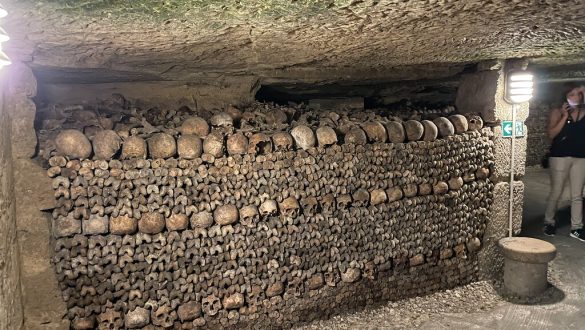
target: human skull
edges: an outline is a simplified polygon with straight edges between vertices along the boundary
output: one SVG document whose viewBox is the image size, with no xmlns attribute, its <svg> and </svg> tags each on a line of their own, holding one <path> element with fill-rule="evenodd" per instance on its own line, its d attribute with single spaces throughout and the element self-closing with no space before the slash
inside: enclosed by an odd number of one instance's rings
<svg viewBox="0 0 585 330">
<path fill-rule="evenodd" d="M 297 216 L 299 212 L 299 204 L 296 198 L 291 196 L 285 199 L 280 203 L 280 207 L 281 213 L 285 216 L 293 218 Z"/>
<path fill-rule="evenodd" d="M 455 131 L 456 134 L 460 134 L 466 132 L 469 128 L 468 120 L 465 116 L 456 114 L 458 115 L 452 115 L 448 117 L 449 121 L 453 124 Z"/>
<path fill-rule="evenodd" d="M 218 132 L 213 132 L 206 136 L 203 142 L 203 152 L 209 154 L 215 157 L 222 157 L 224 154 L 224 138 L 222 134 Z"/>
<path fill-rule="evenodd" d="M 317 140 L 320 147 L 324 147 L 336 144 L 338 140 L 337 138 L 337 134 L 335 132 L 331 127 L 323 126 L 324 127 L 319 127 L 316 131 Z"/>
<path fill-rule="evenodd" d="M 227 113 L 223 112 L 215 115 L 210 118 L 210 122 L 213 128 L 217 130 L 221 130 L 224 133 L 232 133 L 234 128 L 234 123 L 233 118 Z"/>
<path fill-rule="evenodd" d="M 172 326 L 177 318 L 176 316 L 176 312 L 168 306 L 161 306 L 151 312 L 152 324 L 163 328 L 167 328 Z"/>
<path fill-rule="evenodd" d="M 213 317 L 215 315 L 222 309 L 222 305 L 220 299 L 216 296 L 212 294 L 213 295 L 209 295 L 202 300 L 202 310 L 205 312 L 203 313 Z"/>
<path fill-rule="evenodd" d="M 112 158 L 119 150 L 121 146 L 122 141 L 116 132 L 112 130 L 103 130 L 96 133 L 94 137 L 92 142 L 94 154 L 94 159 L 103 159 L 108 160 Z"/>
<path fill-rule="evenodd" d="M 177 141 L 177 149 L 179 157 L 185 159 L 194 159 L 200 157 L 202 152 L 202 142 L 200 138 L 194 135 L 182 135 Z"/>
<path fill-rule="evenodd" d="M 323 208 L 324 209 L 332 209 L 335 204 L 336 201 L 335 198 L 332 193 L 330 193 L 323 196 L 322 196 L 320 205 L 321 204 Z"/>
<path fill-rule="evenodd" d="M 258 208 L 254 205 L 246 205 L 248 206 L 243 206 L 240 210 L 240 223 L 248 227 L 253 227 L 259 220 L 259 215 Z"/>
<path fill-rule="evenodd" d="M 228 137 L 227 142 L 227 151 L 229 155 L 239 155 L 244 154 L 247 152 L 248 148 L 248 139 L 241 133 L 237 133 Z"/>
<path fill-rule="evenodd" d="M 301 297 L 305 291 L 305 287 L 304 282 L 301 278 L 296 277 L 289 281 L 288 286 L 286 292 L 296 297 Z"/>
<path fill-rule="evenodd" d="M 125 326 L 129 329 L 142 328 L 146 326 L 150 323 L 150 314 L 148 310 L 140 307 L 138 307 L 131 311 L 128 311 L 125 317 Z"/>
<path fill-rule="evenodd" d="M 367 262 L 364 266 L 363 277 L 374 281 L 377 273 L 377 267 L 375 263 L 371 261 L 369 262 Z"/>
<path fill-rule="evenodd" d="M 227 113 L 232 117 L 234 121 L 239 121 L 242 117 L 242 112 L 236 107 L 232 105 L 229 105 L 226 109 L 226 113 Z"/>
<path fill-rule="evenodd" d="M 248 143 L 248 153 L 253 154 L 264 154 L 272 152 L 272 142 L 270 138 L 266 134 L 262 133 L 257 133 L 250 136 Z"/>
<path fill-rule="evenodd" d="M 449 189 L 449 187 L 447 183 L 442 181 L 440 181 L 436 183 L 432 188 L 433 193 L 438 195 L 447 193 Z"/>
<path fill-rule="evenodd" d="M 113 309 L 107 309 L 97 317 L 98 321 L 98 329 L 101 330 L 120 329 L 123 325 L 123 320 L 120 312 L 118 312 Z"/>
<path fill-rule="evenodd" d="M 334 271 L 325 272 L 325 274 L 324 275 L 326 284 L 331 287 L 335 287 L 340 280 L 340 273 L 336 270 L 332 270 Z"/>
<path fill-rule="evenodd" d="M 483 127 L 483 122 L 482 118 L 478 115 L 467 115 L 468 125 L 468 129 L 471 131 L 478 131 L 482 129 Z"/>
<path fill-rule="evenodd" d="M 300 125 L 293 128 L 290 133 L 294 140 L 298 148 L 305 150 L 315 146 L 316 140 L 315 135 L 312 129 L 304 125 Z"/>
<path fill-rule="evenodd" d="M 147 146 L 145 141 L 143 138 L 136 136 L 129 136 L 124 140 L 122 148 L 122 153 L 121 158 L 123 159 L 140 158 L 145 159 L 147 155 Z"/>
<path fill-rule="evenodd" d="M 345 209 L 351 204 L 352 200 L 351 196 L 348 194 L 342 194 L 338 196 L 336 200 L 337 207 L 340 209 Z"/>
<path fill-rule="evenodd" d="M 318 202 L 315 196 L 308 196 L 302 199 L 301 198 L 301 203 L 303 210 L 304 214 L 310 215 L 315 214 L 318 210 L 319 203 Z"/>
<path fill-rule="evenodd" d="M 75 317 L 71 324 L 74 329 L 96 329 L 96 320 L 95 316 L 91 316 L 89 317 Z"/>
<path fill-rule="evenodd" d="M 353 127 L 346 133 L 344 137 L 344 141 L 346 144 L 365 145 L 367 142 L 367 138 L 365 133 L 361 128 L 357 127 Z"/>
<path fill-rule="evenodd" d="M 406 136 L 409 142 L 410 141 L 417 141 L 421 139 L 423 137 L 424 133 L 424 127 L 422 123 L 416 120 L 409 120 L 405 122 L 404 121 L 404 125 Z"/>
<path fill-rule="evenodd" d="M 214 219 L 217 224 L 222 225 L 229 225 L 234 223 L 238 221 L 239 215 L 238 210 L 235 205 L 231 204 L 228 204 L 217 207 L 214 212 Z"/>
<path fill-rule="evenodd" d="M 260 215 L 263 217 L 273 216 L 277 214 L 278 212 L 278 208 L 276 200 L 268 199 L 261 204 L 259 208 Z"/>
<path fill-rule="evenodd" d="M 274 144 L 274 149 L 277 151 L 287 151 L 292 149 L 294 141 L 292 136 L 288 133 L 286 132 L 278 132 L 272 135 L 272 140 Z"/>
<path fill-rule="evenodd" d="M 370 196 L 368 191 L 362 188 L 356 191 L 353 195 L 353 205 L 357 207 L 367 206 L 368 203 L 370 199 Z"/>
<path fill-rule="evenodd" d="M 394 202 L 399 200 L 403 198 L 403 193 L 402 189 L 398 186 L 394 186 L 387 189 L 386 194 L 389 202 Z"/>
<path fill-rule="evenodd" d="M 357 281 L 361 276 L 361 273 L 360 269 L 351 267 L 346 270 L 347 271 L 341 274 L 341 279 L 343 282 L 350 283 Z"/>
<path fill-rule="evenodd" d="M 266 122 L 268 125 L 275 126 L 283 124 L 285 124 L 288 122 L 288 118 L 287 114 L 283 111 L 279 109 L 275 109 L 271 111 L 266 115 Z"/>
<path fill-rule="evenodd" d="M 192 229 L 197 228 L 206 228 L 210 227 L 213 223 L 213 217 L 211 213 L 206 211 L 200 211 L 202 212 L 195 213 L 191 216 L 190 221 Z"/>
<path fill-rule="evenodd" d="M 424 141 L 435 141 L 438 135 L 438 129 L 434 123 L 432 121 L 428 120 L 422 120 L 421 123 L 423 125 L 424 131 L 422 139 Z"/>
<path fill-rule="evenodd" d="M 362 129 L 364 130 L 369 141 L 374 142 L 385 143 L 387 140 L 387 135 L 386 130 L 382 124 L 378 122 L 374 121 L 370 121 L 372 122 L 367 122 L 362 125 Z"/>
<path fill-rule="evenodd" d="M 402 123 L 397 121 L 392 121 L 385 124 L 388 135 L 388 138 L 390 143 L 403 143 L 405 140 L 405 133 L 404 128 Z"/>
<path fill-rule="evenodd" d="M 147 140 L 149 153 L 151 158 L 168 158 L 174 156 L 176 152 L 176 142 L 173 136 L 165 133 L 156 133 L 151 137 Z"/>
<path fill-rule="evenodd" d="M 178 129 L 181 134 L 191 134 L 202 138 L 208 135 L 210 129 L 208 123 L 203 118 L 197 117 L 191 117 L 186 119 Z"/>
<path fill-rule="evenodd" d="M 438 117 L 433 120 L 433 123 L 437 126 L 438 130 L 438 136 L 441 137 L 445 137 L 450 136 L 455 134 L 455 128 L 449 119 L 448 119 L 444 117 Z"/>
<path fill-rule="evenodd" d="M 225 309 L 238 309 L 243 306 L 245 301 L 244 296 L 244 295 L 238 292 L 228 295 L 224 296 L 222 304 L 223 305 Z"/>
<path fill-rule="evenodd" d="M 490 176 L 490 170 L 491 169 L 483 167 L 485 168 L 480 168 L 475 172 L 475 176 L 476 178 L 481 180 L 486 179 Z"/>
<path fill-rule="evenodd" d="M 81 132 L 77 130 L 69 129 L 60 132 L 55 139 L 56 148 L 59 154 L 66 156 L 70 158 L 76 158 L 81 159 L 88 158 L 91 154 L 92 150 L 92 146 L 88 138 Z"/>
<path fill-rule="evenodd" d="M 387 201 L 387 197 L 386 192 L 382 189 L 376 189 L 374 190 L 373 190 L 370 197 L 371 201 L 371 205 L 376 205 L 381 204 Z"/>
</svg>

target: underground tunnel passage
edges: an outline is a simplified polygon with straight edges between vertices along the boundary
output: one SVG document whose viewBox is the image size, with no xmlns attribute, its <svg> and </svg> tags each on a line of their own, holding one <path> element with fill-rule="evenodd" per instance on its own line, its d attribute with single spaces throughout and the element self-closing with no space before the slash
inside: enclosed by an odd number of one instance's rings
<svg viewBox="0 0 585 330">
<path fill-rule="evenodd" d="M 439 328 L 445 324 L 429 316 L 444 313 L 478 313 L 517 299 L 503 289 L 504 258 L 497 242 L 509 234 L 524 235 L 523 207 L 527 166 L 538 165 L 548 148 L 545 129 L 548 111 L 557 105 L 562 82 L 584 80 L 583 4 L 491 1 L 444 2 L 304 1 L 258 0 L 216 3 L 190 0 L 152 1 L 3 1 L 0 35 L 7 36 L 0 55 L 3 100 L 0 113 L 0 234 L 0 329 L 135 329 L 402 328 Z M 513 105 L 505 99 L 509 72 L 533 72 L 536 98 Z M 515 138 L 514 154 L 502 126 L 514 114 L 528 133 Z M 560 302 L 557 291 L 545 293 Z"/>
</svg>

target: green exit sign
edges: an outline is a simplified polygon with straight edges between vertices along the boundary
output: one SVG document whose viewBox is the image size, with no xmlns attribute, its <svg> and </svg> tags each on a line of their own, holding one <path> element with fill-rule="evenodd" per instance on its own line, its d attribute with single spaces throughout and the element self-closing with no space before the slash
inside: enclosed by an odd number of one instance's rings
<svg viewBox="0 0 585 330">
<path fill-rule="evenodd" d="M 503 121 L 501 125 L 503 136 L 505 138 L 510 138 L 512 137 L 513 129 L 513 121 Z M 524 123 L 521 121 L 516 121 L 515 130 L 515 136 L 518 137 L 523 137 L 524 135 Z"/>
</svg>

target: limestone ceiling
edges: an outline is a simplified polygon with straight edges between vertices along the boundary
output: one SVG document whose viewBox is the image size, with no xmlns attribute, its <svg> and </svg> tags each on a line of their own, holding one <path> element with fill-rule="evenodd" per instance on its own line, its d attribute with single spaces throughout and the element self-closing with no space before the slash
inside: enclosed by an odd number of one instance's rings
<svg viewBox="0 0 585 330">
<path fill-rule="evenodd" d="M 8 54 L 31 63 L 43 80 L 60 82 L 82 82 L 156 80 L 192 80 L 230 75 L 254 75 L 271 82 L 296 81 L 308 82 L 361 81 L 392 81 L 408 79 L 437 79 L 458 74 L 469 64 L 485 59 L 531 57 L 542 67 L 554 65 L 585 63 L 585 0 L 431 0 L 422 1 L 374 0 L 222 0 L 3 0 L 2 4 L 10 12 L 3 25 L 13 39 L 7 47 Z"/>
</svg>

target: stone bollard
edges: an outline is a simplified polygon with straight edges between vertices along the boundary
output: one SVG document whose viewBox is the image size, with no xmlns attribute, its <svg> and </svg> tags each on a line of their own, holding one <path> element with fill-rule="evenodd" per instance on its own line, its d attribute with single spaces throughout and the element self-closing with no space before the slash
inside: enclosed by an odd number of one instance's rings
<svg viewBox="0 0 585 330">
<path fill-rule="evenodd" d="M 522 296 L 535 296 L 540 294 L 546 290 L 548 284 L 547 277 L 548 262 L 552 260 L 556 255 L 556 250 L 555 246 L 548 242 L 532 238 L 524 237 L 508 237 L 500 240 L 498 245 L 502 248 L 505 259 L 504 272 L 504 283 L 506 288 L 513 293 Z"/>
</svg>

